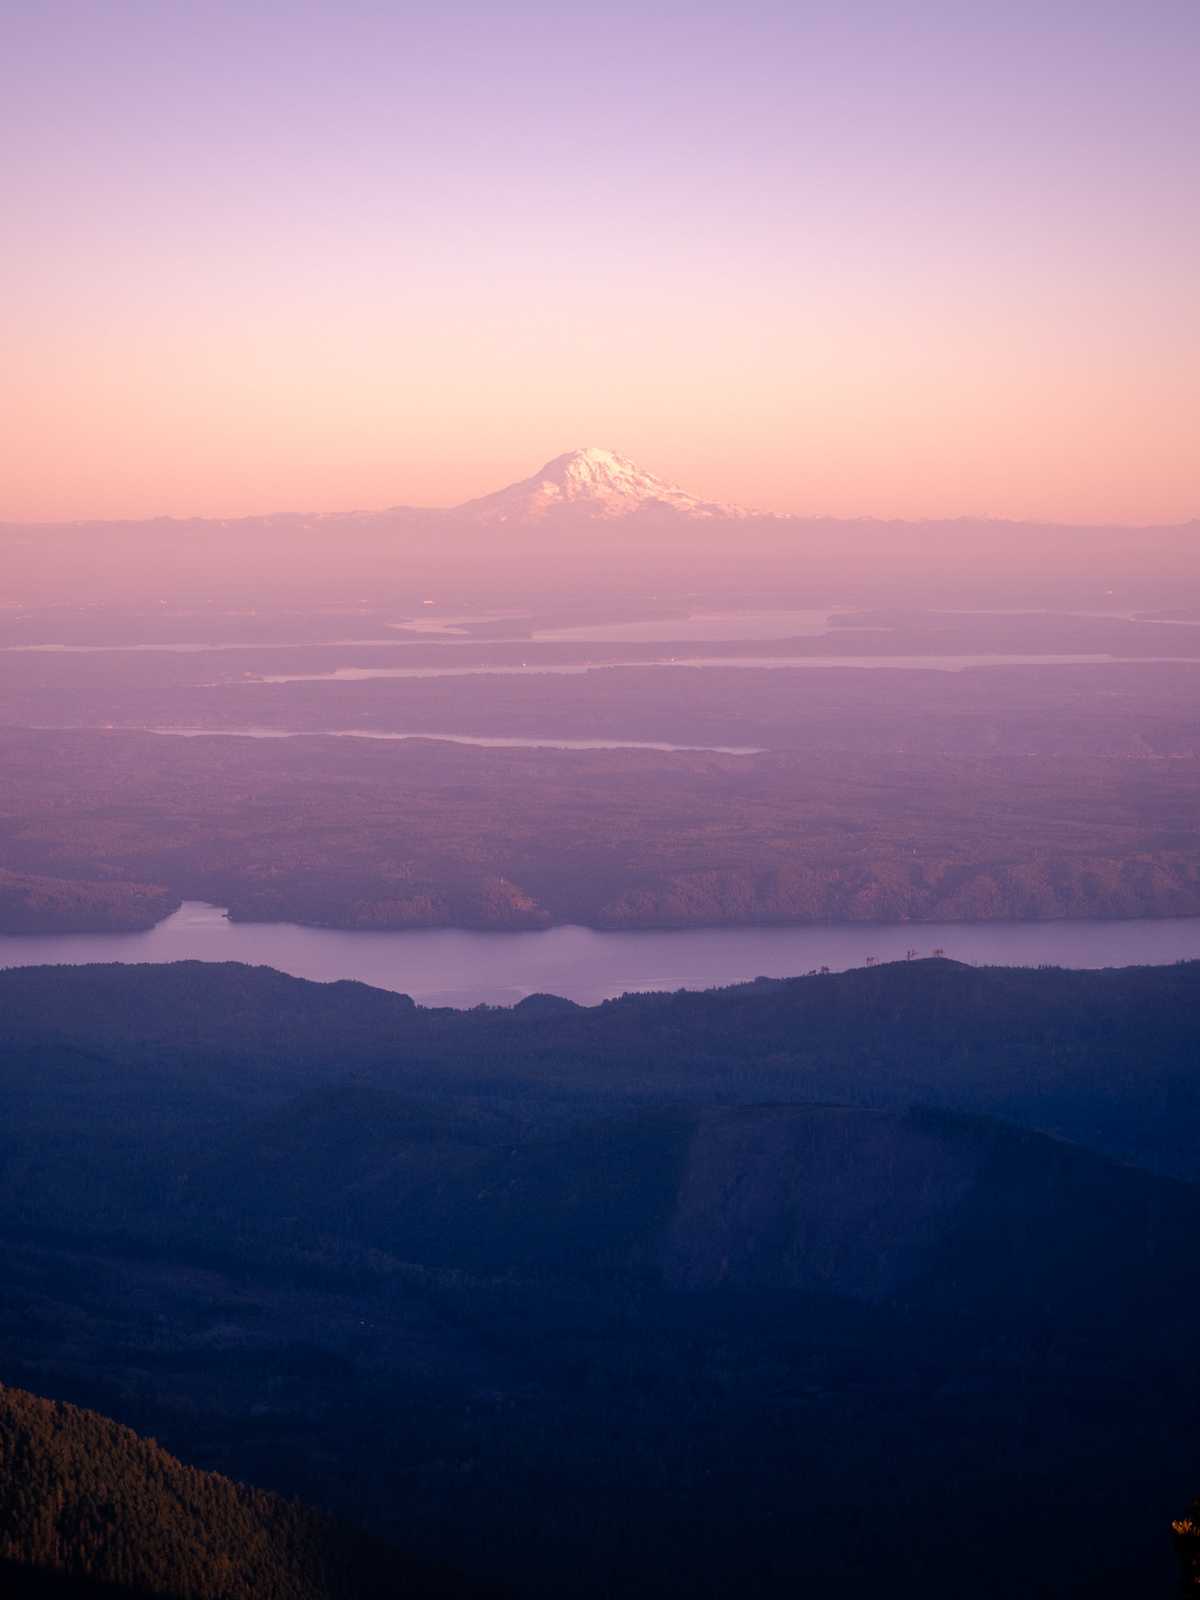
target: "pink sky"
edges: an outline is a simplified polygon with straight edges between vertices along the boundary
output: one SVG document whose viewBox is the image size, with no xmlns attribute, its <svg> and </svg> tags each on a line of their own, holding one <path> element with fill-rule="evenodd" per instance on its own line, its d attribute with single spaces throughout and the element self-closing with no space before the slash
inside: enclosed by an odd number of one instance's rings
<svg viewBox="0 0 1200 1600">
<path fill-rule="evenodd" d="M 1200 516 L 1200 206 L 1200 7 L 1175 3 L 847 4 L 614 4 L 602 12 L 548 4 L 198 3 L 176 8 L 129 0 L 91 7 L 53 0 L 9 13 L 3 25 L 0 131 L 8 157 L 1 518 L 12 520 L 452 503 L 499 486 L 575 445 L 607 445 L 703 496 L 803 514 L 1014 517 L 1149 522 Z"/>
</svg>

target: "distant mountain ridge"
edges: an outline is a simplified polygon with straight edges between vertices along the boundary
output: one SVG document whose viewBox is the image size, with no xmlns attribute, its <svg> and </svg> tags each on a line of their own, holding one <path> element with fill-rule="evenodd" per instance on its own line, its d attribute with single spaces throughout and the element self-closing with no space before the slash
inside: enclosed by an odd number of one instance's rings
<svg viewBox="0 0 1200 1600">
<path fill-rule="evenodd" d="M 1045 518 L 1016 518 L 983 512 L 931 517 L 904 517 L 769 510 L 702 498 L 646 469 L 616 451 L 592 445 L 555 455 L 531 476 L 448 507 L 397 502 L 383 507 L 336 510 L 282 510 L 218 516 L 182 513 L 37 521 L 0 518 L 0 532 L 18 533 L 40 528 L 62 532 L 166 527 L 191 530 L 258 527 L 265 531 L 335 527 L 370 530 L 418 522 L 448 522 L 458 526 L 537 524 L 568 514 L 579 519 L 606 522 L 647 514 L 705 521 L 725 520 L 763 524 L 797 524 L 813 530 L 950 531 L 989 530 L 999 536 L 1020 529 L 1051 529 L 1061 534 L 1168 534 L 1200 537 L 1200 516 L 1167 523 L 1063 522 Z"/>
<path fill-rule="evenodd" d="M 21 604 L 81 603 L 186 594 L 262 604 L 270 597 L 320 594 L 323 603 L 401 587 L 432 592 L 446 583 L 486 587 L 491 602 L 514 579 L 527 598 L 530 580 L 625 586 L 629 581 L 697 582 L 830 583 L 931 580 L 936 584 L 1084 580 L 1090 584 L 1156 580 L 1194 584 L 1200 576 L 1200 521 L 1158 526 L 1084 525 L 974 517 L 895 520 L 756 509 L 703 498 L 608 449 L 592 446 L 553 457 L 531 476 L 457 505 L 432 507 L 399 503 L 373 508 L 281 511 L 227 516 L 169 515 L 46 522 L 0 522 L 9 597 Z M 1190 600 L 1195 590 L 1155 589 L 1149 602 L 1157 606 Z"/>
</svg>

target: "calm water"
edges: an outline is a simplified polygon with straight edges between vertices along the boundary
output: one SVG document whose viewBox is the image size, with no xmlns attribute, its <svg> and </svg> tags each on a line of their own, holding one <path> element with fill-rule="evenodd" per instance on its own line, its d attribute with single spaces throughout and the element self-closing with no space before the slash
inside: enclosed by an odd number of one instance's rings
<svg viewBox="0 0 1200 1600">
<path fill-rule="evenodd" d="M 535 640 L 559 642 L 639 642 L 773 639 L 803 635 L 813 636 L 828 633 L 834 613 L 828 607 L 819 609 L 744 610 L 698 611 L 681 616 L 577 625 L 537 630 L 532 636 Z"/>
<path fill-rule="evenodd" d="M 400 932 L 347 932 L 278 924 L 231 924 L 217 907 L 191 901 L 148 933 L 0 938 L 0 966 L 102 962 L 235 961 L 268 965 L 300 977 L 323 981 L 347 978 L 410 994 L 423 1004 L 465 1007 L 479 1003 L 510 1004 L 534 991 L 553 992 L 589 1004 L 627 991 L 698 989 L 767 976 L 793 976 L 822 965 L 838 970 L 903 957 L 910 947 L 925 955 L 940 947 L 952 958 L 975 963 L 1013 965 L 1048 963 L 1081 968 L 1200 959 L 1200 918 L 1109 922 L 1003 923 L 814 928 L 716 929 L 658 932 L 602 932 L 571 926 L 530 933 L 478 933 L 455 930 Z"/>
<path fill-rule="evenodd" d="M 951 672 L 990 667 L 1137 664 L 1184 661 L 1194 658 L 1117 657 L 1107 654 L 990 654 L 944 655 L 833 655 L 804 657 L 772 656 L 681 656 L 662 659 L 552 664 L 426 666 L 416 667 L 340 667 L 326 672 L 263 674 L 238 680 L 244 686 L 314 682 L 352 682 L 376 679 L 420 679 L 491 676 L 583 675 L 593 673 L 675 668 L 812 669 L 913 669 Z"/>
<path fill-rule="evenodd" d="M 429 641 L 386 637 L 376 638 L 268 640 L 247 640 L 195 642 L 51 643 L 25 643 L 0 646 L 0 652 L 32 654 L 44 653 L 55 654 L 152 653 L 157 652 L 189 654 L 259 650 L 286 650 L 338 648 L 351 648 L 357 646 L 396 647 Z"/>
<path fill-rule="evenodd" d="M 891 625 L 870 619 L 870 607 L 865 621 L 846 622 L 845 617 L 860 615 L 860 608 L 827 607 L 819 609 L 740 609 L 693 611 L 688 615 L 602 624 L 593 623 L 538 630 L 531 635 L 536 641 L 602 641 L 649 642 L 777 639 L 782 637 L 826 635 L 835 628 L 839 634 L 859 629 L 891 631 Z M 1053 609 L 1026 606 L 1017 608 L 955 609 L 915 607 L 919 615 L 933 619 L 977 615 L 981 617 L 1073 617 L 1123 621 L 1133 621 L 1139 614 L 1133 610 Z"/>
<path fill-rule="evenodd" d="M 391 741 L 425 740 L 501 749 L 508 748 L 583 750 L 610 750 L 623 749 L 739 755 L 763 754 L 762 746 L 714 746 L 631 740 L 564 738 L 552 736 L 477 736 L 436 732 L 398 732 L 355 729 L 295 730 L 261 727 L 227 728 L 154 727 L 146 730 L 157 734 L 184 738 L 229 737 L 264 739 L 282 739 L 336 737 Z"/>
</svg>

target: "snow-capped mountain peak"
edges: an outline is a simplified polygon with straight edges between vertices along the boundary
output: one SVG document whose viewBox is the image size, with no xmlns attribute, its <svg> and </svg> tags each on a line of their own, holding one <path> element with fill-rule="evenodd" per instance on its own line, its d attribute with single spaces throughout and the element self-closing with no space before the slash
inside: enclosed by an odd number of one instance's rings
<svg viewBox="0 0 1200 1600">
<path fill-rule="evenodd" d="M 695 518 L 743 517 L 749 514 L 735 506 L 701 500 L 643 470 L 628 459 L 606 449 L 594 447 L 572 451 L 552 459 L 534 476 L 459 507 L 460 512 L 479 522 L 535 522 L 561 513 L 598 519 L 613 519 L 645 512 L 668 512 Z"/>
</svg>

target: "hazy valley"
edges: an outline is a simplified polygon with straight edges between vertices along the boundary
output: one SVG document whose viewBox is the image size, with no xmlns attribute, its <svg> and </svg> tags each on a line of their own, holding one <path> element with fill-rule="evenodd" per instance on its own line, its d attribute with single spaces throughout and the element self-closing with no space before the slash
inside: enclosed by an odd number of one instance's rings
<svg viewBox="0 0 1200 1600">
<path fill-rule="evenodd" d="M 1170 1578 L 1169 1518 L 1195 1493 L 1192 1240 L 1197 1223 L 1196 963 L 1094 973 L 989 969 L 919 959 L 867 971 L 580 1006 L 537 992 L 510 1009 L 435 1010 L 357 983 L 309 984 L 237 964 L 35 966 L 0 973 L 0 1225 L 10 1286 L 0 1318 L 5 1383 L 102 1413 L 96 1420 L 5 1390 L 7 1415 L 39 1485 L 10 1518 L 13 1573 L 90 1596 L 114 1576 L 166 1595 L 186 1568 L 201 1600 L 212 1560 L 237 1600 L 274 1581 L 288 1599 L 410 1594 L 871 1594 L 886 1571 L 922 1600 L 1011 1594 L 1118 1596 Z M 15 604 L 0 614 L 0 930 L 72 962 L 64 937 L 154 927 L 184 900 L 218 905 L 251 934 L 264 921 L 336 930 L 631 931 L 899 928 L 920 952 L 956 924 L 1200 917 L 1200 630 L 1160 586 L 982 582 L 971 593 L 902 584 L 688 592 L 678 572 L 668 596 L 621 587 L 412 591 L 351 607 L 269 588 L 254 603 Z M 168 1534 L 144 1527 L 145 1473 L 173 1486 Z M 102 1537 L 46 1532 L 45 1503 L 72 1529 L 94 1525 L 114 1493 L 122 1509 Z M 246 1492 L 209 1478 L 196 1510 L 192 1466 L 259 1486 Z M 190 1465 L 165 1461 L 103 1418 L 136 1428 Z M 85 1438 L 100 1475 L 76 1465 Z"/>
</svg>

